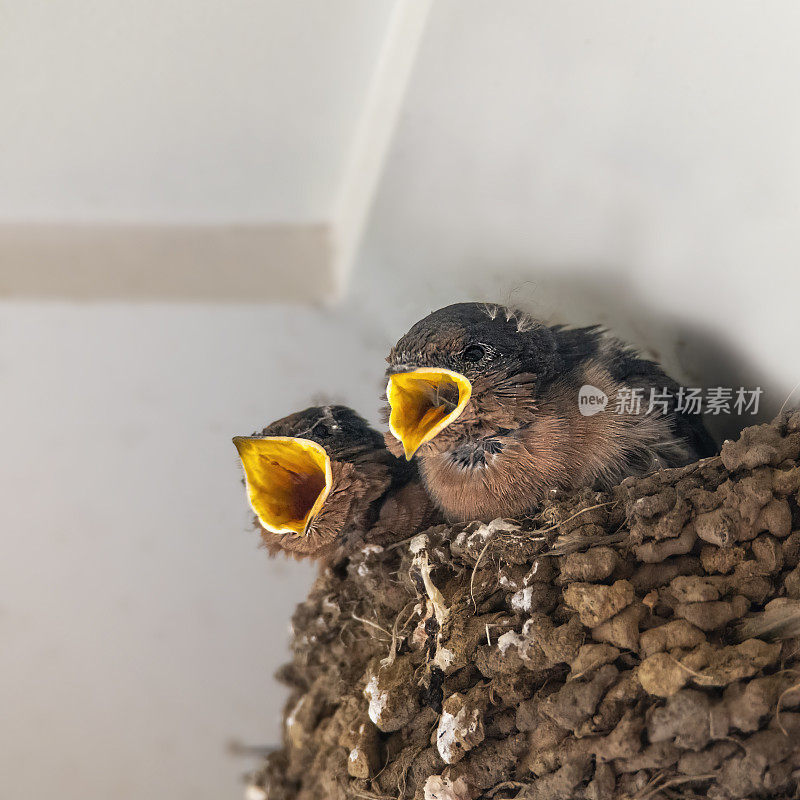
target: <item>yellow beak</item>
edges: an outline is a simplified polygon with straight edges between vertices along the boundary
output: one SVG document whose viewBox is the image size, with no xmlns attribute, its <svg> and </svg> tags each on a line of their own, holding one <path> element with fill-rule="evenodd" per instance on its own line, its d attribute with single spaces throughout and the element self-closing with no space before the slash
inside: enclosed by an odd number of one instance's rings
<svg viewBox="0 0 800 800">
<path fill-rule="evenodd" d="M 421 445 L 431 440 L 461 415 L 471 396 L 472 390 L 470 381 L 461 374 L 444 369 L 432 368 L 420 368 L 413 371 L 391 375 L 387 388 L 387 396 L 391 409 L 389 424 L 391 433 L 402 443 L 408 461 Z"/>
<path fill-rule="evenodd" d="M 330 458 L 322 446 L 310 440 L 290 437 L 234 437 L 233 442 L 237 449 L 244 469 L 250 505 L 265 529 L 274 533 L 292 533 L 305 536 L 309 526 L 322 507 L 331 489 L 332 477 Z"/>
</svg>

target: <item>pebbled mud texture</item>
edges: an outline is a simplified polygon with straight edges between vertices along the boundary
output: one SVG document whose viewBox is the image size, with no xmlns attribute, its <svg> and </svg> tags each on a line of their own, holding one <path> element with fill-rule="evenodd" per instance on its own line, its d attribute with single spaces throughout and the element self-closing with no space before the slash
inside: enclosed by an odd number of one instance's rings
<svg viewBox="0 0 800 800">
<path fill-rule="evenodd" d="M 792 798 L 800 793 L 800 414 L 794 411 L 771 424 L 745 429 L 738 441 L 725 443 L 719 456 L 683 468 L 625 481 L 611 492 L 554 495 L 535 518 L 439 526 L 384 549 L 372 546 L 321 574 L 293 617 L 292 660 L 277 675 L 291 690 L 283 721 L 283 744 L 252 777 L 247 797 L 274 800 L 410 799 L 629 800 Z"/>
</svg>

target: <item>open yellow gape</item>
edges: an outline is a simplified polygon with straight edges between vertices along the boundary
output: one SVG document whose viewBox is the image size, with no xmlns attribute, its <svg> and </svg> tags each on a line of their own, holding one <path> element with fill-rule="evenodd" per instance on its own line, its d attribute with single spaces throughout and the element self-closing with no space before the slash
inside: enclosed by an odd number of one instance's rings
<svg viewBox="0 0 800 800">
<path fill-rule="evenodd" d="M 250 505 L 265 529 L 274 533 L 290 533 L 305 535 L 311 522 L 322 507 L 331 489 L 332 479 L 330 459 L 322 446 L 310 440 L 288 437 L 234 437 L 233 441 L 243 464 Z"/>
<path fill-rule="evenodd" d="M 407 461 L 411 458 L 419 447 L 432 439 L 460 416 L 470 399 L 472 390 L 470 381 L 459 373 L 437 368 L 420 368 L 413 371 L 391 375 L 387 388 L 387 396 L 391 409 L 389 424 L 391 433 L 402 443 Z"/>
</svg>

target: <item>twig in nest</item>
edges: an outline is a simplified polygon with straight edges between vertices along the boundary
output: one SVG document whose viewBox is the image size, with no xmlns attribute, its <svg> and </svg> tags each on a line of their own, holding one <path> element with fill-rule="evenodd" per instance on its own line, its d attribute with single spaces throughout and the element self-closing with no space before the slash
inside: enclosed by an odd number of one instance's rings
<svg viewBox="0 0 800 800">
<path fill-rule="evenodd" d="M 569 554 L 598 545 L 613 544 L 619 543 L 628 538 L 628 532 L 623 533 L 614 533 L 601 536 L 576 536 L 569 534 L 559 538 L 550 550 L 541 554 L 544 556 L 559 556 Z"/>
<path fill-rule="evenodd" d="M 659 792 L 669 787 L 714 779 L 717 776 L 713 773 L 694 776 L 675 777 L 660 783 L 660 781 L 667 776 L 663 774 L 652 779 L 649 784 L 634 796 L 634 800 L 647 800 Z"/>
<path fill-rule="evenodd" d="M 496 793 L 508 789 L 516 789 L 518 790 L 525 789 L 533 785 L 529 783 L 524 783 L 517 781 L 505 781 L 496 785 L 486 793 L 486 797 L 493 798 Z"/>
<path fill-rule="evenodd" d="M 413 600 L 408 603 L 404 607 L 396 617 L 392 630 L 392 637 L 389 654 L 387 657 L 381 660 L 381 666 L 384 668 L 393 664 L 396 656 L 397 648 L 397 644 L 399 637 L 399 632 L 403 630 L 410 621 L 414 615 L 414 608 L 417 606 L 416 601 Z M 411 612 L 403 624 L 398 629 L 398 624 L 402 615 L 410 605 Z"/>
<path fill-rule="evenodd" d="M 704 681 L 711 681 L 713 685 L 713 678 L 699 673 L 682 663 L 676 658 L 672 654 L 668 654 L 671 659 L 680 667 L 697 679 Z"/>
<path fill-rule="evenodd" d="M 616 501 L 608 501 L 601 503 L 583 508 L 571 515 L 565 519 L 555 523 L 543 529 L 538 529 L 533 532 L 540 534 L 547 533 L 558 528 L 563 525 L 588 511 L 607 506 L 615 505 Z"/>
<path fill-rule="evenodd" d="M 780 728 L 783 734 L 788 737 L 789 735 L 780 720 L 781 704 L 785 695 L 800 689 L 800 681 L 784 690 L 778 698 L 776 706 L 775 719 L 779 728 Z"/>
<path fill-rule="evenodd" d="M 354 613 L 350 615 L 356 620 L 374 628 L 382 632 L 387 635 L 391 640 L 392 634 L 387 630 L 378 624 L 364 618 L 361 618 Z"/>
<path fill-rule="evenodd" d="M 754 638 L 764 639 L 766 641 L 778 641 L 800 635 L 800 601 L 788 600 L 784 605 L 756 613 L 742 620 L 736 627 L 736 637 L 738 641 Z"/>
<path fill-rule="evenodd" d="M 747 751 L 747 749 L 743 743 L 738 739 L 730 735 L 728 736 L 721 737 L 720 741 L 728 741 L 737 745 L 745 754 Z"/>
<path fill-rule="evenodd" d="M 607 506 L 612 506 L 616 505 L 617 501 L 608 501 L 581 509 L 563 520 L 555 523 L 546 527 L 519 534 L 514 534 L 506 532 L 501 532 L 500 538 L 507 542 L 520 541 L 536 541 L 544 538 L 541 535 L 557 529 L 562 525 L 588 511 Z M 620 539 L 613 540 L 606 537 L 580 537 L 575 541 L 579 543 L 576 549 L 580 549 L 583 544 L 594 544 L 602 540 L 615 541 L 619 541 Z M 558 555 L 562 554 L 551 549 L 540 554 L 542 555 Z M 617 534 L 607 534 L 609 538 Z M 534 537 L 532 534 L 538 534 Z"/>
<path fill-rule="evenodd" d="M 596 669 L 604 663 L 602 658 L 597 658 L 593 663 L 588 666 L 583 670 L 573 675 L 571 674 L 567 677 L 565 683 L 573 681 L 585 676 L 588 673 Z"/>
<path fill-rule="evenodd" d="M 473 589 L 475 576 L 479 565 L 486 551 L 492 542 L 494 540 L 490 537 L 480 552 L 474 566 L 471 574 L 469 588 L 470 598 L 474 607 L 476 613 L 477 611 L 477 603 L 475 599 Z"/>
</svg>

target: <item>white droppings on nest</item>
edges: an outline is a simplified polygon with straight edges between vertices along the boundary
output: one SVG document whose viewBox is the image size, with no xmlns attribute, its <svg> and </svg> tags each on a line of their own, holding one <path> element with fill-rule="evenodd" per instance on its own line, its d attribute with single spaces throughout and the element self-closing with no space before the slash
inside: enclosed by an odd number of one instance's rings
<svg viewBox="0 0 800 800">
<path fill-rule="evenodd" d="M 511 646 L 517 649 L 523 644 L 524 640 L 522 636 L 514 631 L 508 631 L 497 638 L 497 646 L 503 656 Z"/>
<path fill-rule="evenodd" d="M 483 739 L 483 732 L 477 737 L 478 730 L 481 726 L 481 714 L 479 708 L 473 708 L 468 715 L 468 707 L 464 706 L 454 715 L 444 710 L 441 716 L 437 730 L 437 748 L 442 759 L 448 764 L 453 764 L 460 760 L 466 751 L 472 747 L 476 738 Z"/>
<path fill-rule="evenodd" d="M 434 659 L 434 664 L 445 671 L 455 662 L 455 653 L 447 648 L 441 647 L 436 650 L 436 655 Z"/>
<path fill-rule="evenodd" d="M 524 583 L 526 586 L 533 582 L 535 577 L 538 572 L 540 564 L 540 560 L 538 558 L 533 564 L 532 568 L 524 578 Z"/>
<path fill-rule="evenodd" d="M 484 531 L 478 530 L 469 536 L 466 543 L 466 548 L 470 551 L 480 551 L 485 546 L 488 535 L 484 535 Z"/>
<path fill-rule="evenodd" d="M 507 521 L 501 518 L 497 518 L 488 523 L 483 524 L 470 534 L 467 539 L 467 545 L 470 547 L 476 547 L 485 542 L 496 533 L 501 532 L 515 532 L 519 530 L 519 525 Z"/>
<path fill-rule="evenodd" d="M 379 689 L 377 676 L 373 676 L 367 684 L 364 690 L 364 696 L 369 700 L 368 714 L 373 723 L 378 725 L 382 714 L 388 702 L 389 698 L 388 692 Z"/>
<path fill-rule="evenodd" d="M 470 545 L 474 545 L 478 539 L 483 543 L 492 535 L 492 531 L 490 528 L 490 524 L 484 524 L 479 527 L 470 534 L 469 533 L 468 542 Z"/>
<path fill-rule="evenodd" d="M 452 543 L 451 548 L 459 551 L 463 551 L 466 546 L 467 539 L 468 535 L 466 531 L 462 531 L 457 534 Z"/>
<path fill-rule="evenodd" d="M 361 548 L 360 552 L 364 559 L 358 563 L 357 570 L 357 574 L 361 577 L 365 577 L 370 573 L 371 569 L 369 562 L 370 557 L 378 555 L 384 551 L 384 548 L 378 545 L 372 544 L 367 544 Z"/>
<path fill-rule="evenodd" d="M 519 525 L 501 518 L 496 518 L 484 526 L 482 526 L 487 528 L 491 534 L 499 531 L 512 532 L 519 530 Z"/>
<path fill-rule="evenodd" d="M 337 613 L 341 610 L 339 605 L 332 600 L 330 596 L 326 596 L 323 600 L 322 604 L 322 608 L 323 612 L 332 613 Z"/>
<path fill-rule="evenodd" d="M 445 711 L 441 715 L 437 731 L 437 748 L 442 759 L 448 764 L 452 764 L 456 759 L 456 753 L 460 749 L 457 740 L 457 729 L 462 726 L 464 709 L 463 707 L 455 716 Z"/>
<path fill-rule="evenodd" d="M 354 762 L 358 760 L 359 756 L 359 749 L 356 747 L 351 750 L 349 756 L 349 761 Z"/>
<path fill-rule="evenodd" d="M 532 609 L 533 595 L 533 587 L 528 586 L 518 591 L 512 596 L 510 601 L 512 610 L 519 613 L 526 612 L 530 612 Z"/>
<path fill-rule="evenodd" d="M 518 582 L 512 579 L 506 574 L 500 574 L 499 584 L 501 587 L 511 591 L 516 591 L 518 588 Z"/>
<path fill-rule="evenodd" d="M 416 535 L 412 538 L 409 544 L 409 549 L 412 554 L 416 555 L 425 550 L 428 544 L 428 538 L 424 533 Z"/>
<path fill-rule="evenodd" d="M 432 775 L 426 781 L 424 787 L 424 800 L 471 800 L 474 796 L 465 780 L 460 776 L 454 781 L 441 775 Z"/>
<path fill-rule="evenodd" d="M 414 647 L 419 648 L 424 647 L 427 643 L 428 636 L 425 627 L 425 619 L 421 619 L 414 629 L 411 638 L 411 643 Z"/>
<path fill-rule="evenodd" d="M 251 784 L 246 787 L 244 794 L 245 800 L 266 800 L 267 796 L 265 789 L 254 784 Z"/>
</svg>

